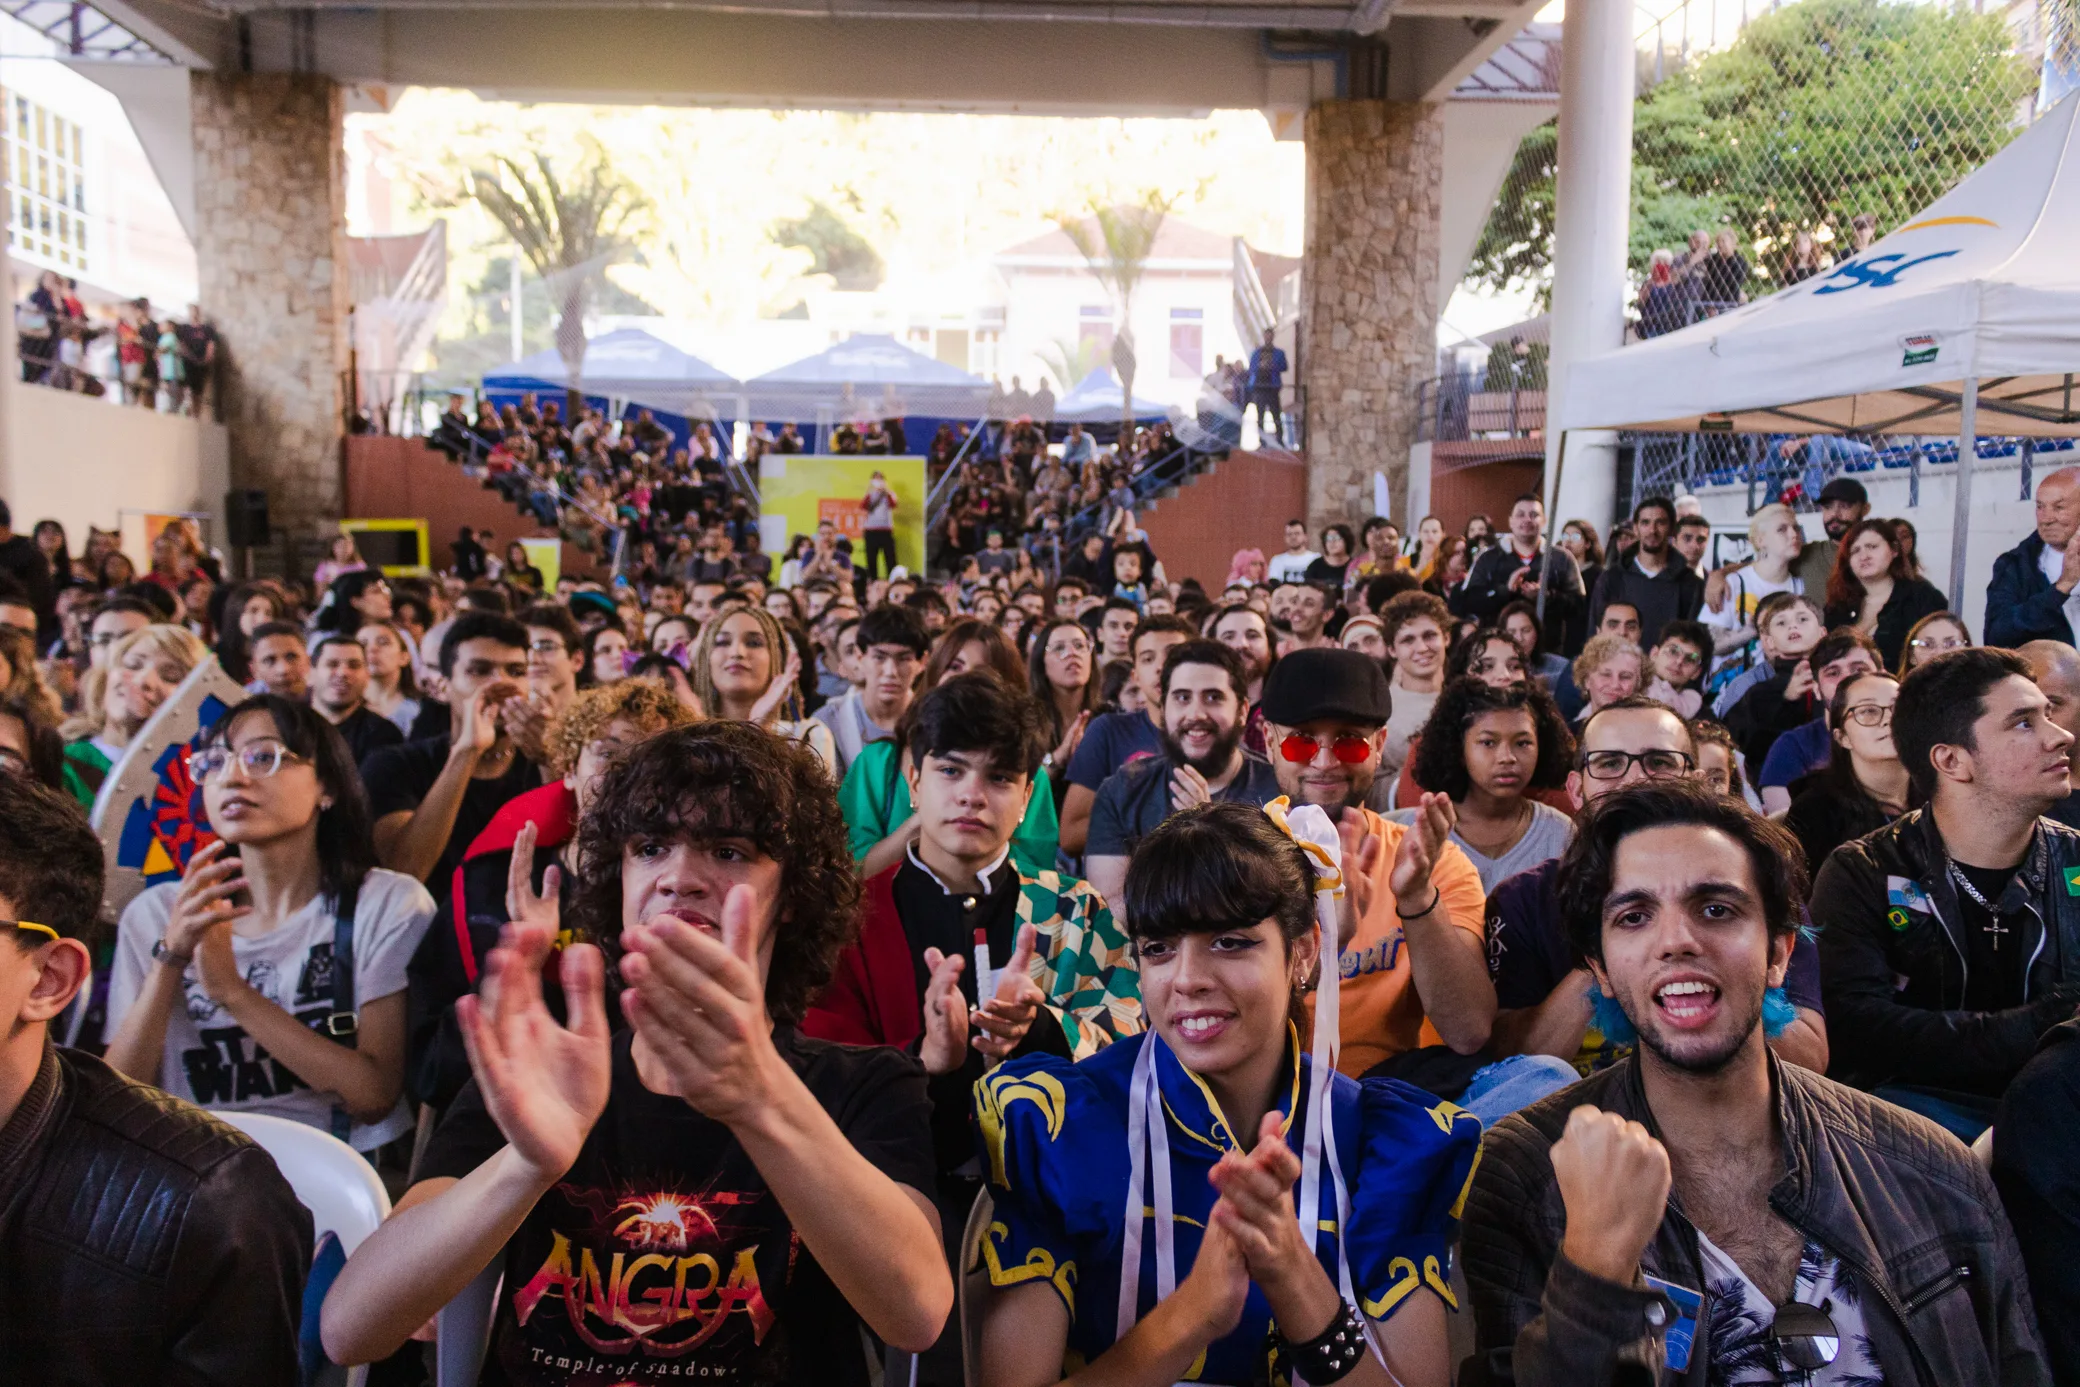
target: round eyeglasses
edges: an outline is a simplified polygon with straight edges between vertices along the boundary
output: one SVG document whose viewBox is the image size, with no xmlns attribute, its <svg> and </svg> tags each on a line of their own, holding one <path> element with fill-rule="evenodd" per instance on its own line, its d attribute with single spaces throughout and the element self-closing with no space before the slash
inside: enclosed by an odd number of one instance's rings
<svg viewBox="0 0 2080 1387">
<path fill-rule="evenodd" d="M 1370 738 L 1348 734 L 1335 737 L 1328 745 L 1335 759 L 1345 764 L 1361 764 L 1372 755 L 1372 744 Z M 1316 758 L 1323 746 L 1322 740 L 1315 737 L 1291 733 L 1280 741 L 1280 753 L 1286 761 L 1296 764 L 1309 764 Z"/>
<path fill-rule="evenodd" d="M 273 777 L 284 763 L 301 763 L 304 759 L 291 752 L 279 742 L 268 740 L 252 742 L 236 751 L 221 745 L 207 747 L 193 754 L 189 761 L 189 772 L 197 783 L 207 784 L 220 779 L 235 758 L 247 777 L 258 780 Z"/>
<path fill-rule="evenodd" d="M 1843 716 L 1861 726 L 1874 728 L 1888 724 L 1892 721 L 1894 713 L 1894 705 L 1882 704 L 1860 704 L 1846 708 Z"/>
</svg>

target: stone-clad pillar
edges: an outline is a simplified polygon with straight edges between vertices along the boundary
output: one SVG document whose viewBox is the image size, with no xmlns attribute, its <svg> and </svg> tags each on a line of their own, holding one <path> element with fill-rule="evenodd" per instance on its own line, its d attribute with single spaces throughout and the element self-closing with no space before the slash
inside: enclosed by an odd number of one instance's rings
<svg viewBox="0 0 2080 1387">
<path fill-rule="evenodd" d="M 321 76 L 257 75 L 195 71 L 190 76 L 195 164 L 196 235 L 201 301 L 220 331 L 221 409 L 229 432 L 232 485 L 266 489 L 274 524 L 298 535 L 313 535 L 341 514 L 342 377 L 347 367 L 350 294 L 346 260 L 342 89 Z"/>
<path fill-rule="evenodd" d="M 1306 115 L 1307 204 L 1300 370 L 1306 389 L 1306 440 L 1310 527 L 1360 520 L 1372 512 L 1372 471 L 1386 472 L 1396 518 L 1407 530 L 1416 518 L 1404 516 L 1417 384 L 1434 373 L 1440 240 L 1442 117 L 1436 104 L 1351 99 L 1314 105 Z"/>
</svg>

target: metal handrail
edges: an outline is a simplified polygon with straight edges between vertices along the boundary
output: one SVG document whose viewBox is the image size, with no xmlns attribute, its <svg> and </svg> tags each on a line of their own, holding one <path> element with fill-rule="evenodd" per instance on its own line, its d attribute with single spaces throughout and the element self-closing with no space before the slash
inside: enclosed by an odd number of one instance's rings
<svg viewBox="0 0 2080 1387">
<path fill-rule="evenodd" d="M 1180 443 L 1177 447 L 1143 469 L 1141 473 L 1129 480 L 1137 505 L 1146 505 L 1152 498 L 1153 492 L 1167 485 L 1181 485 L 1186 475 L 1166 478 L 1161 475 L 1170 463 L 1182 455 L 1188 458 L 1195 452 L 1188 444 Z M 1063 523 L 1062 534 L 1065 540 L 1078 540 L 1095 529 L 1109 502 L 1102 496 L 1098 501 L 1071 514 Z M 1156 483 L 1144 492 L 1140 484 L 1144 478 L 1156 478 Z"/>
<path fill-rule="evenodd" d="M 958 472 L 963 458 L 971 445 L 981 438 L 990 421 L 986 415 L 978 419 L 937 480 L 932 484 L 926 499 L 926 531 L 928 535 L 939 522 L 943 521 L 951 480 Z"/>
</svg>

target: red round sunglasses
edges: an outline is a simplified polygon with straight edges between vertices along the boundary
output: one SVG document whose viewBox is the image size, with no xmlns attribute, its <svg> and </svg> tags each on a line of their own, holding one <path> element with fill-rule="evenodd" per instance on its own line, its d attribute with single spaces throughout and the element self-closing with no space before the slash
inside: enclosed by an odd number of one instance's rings
<svg viewBox="0 0 2080 1387">
<path fill-rule="evenodd" d="M 1360 764 L 1370 757 L 1373 749 L 1370 739 L 1362 736 L 1347 734 L 1335 737 L 1329 744 L 1331 752 L 1338 761 L 1347 764 Z M 1322 743 L 1321 739 L 1300 734 L 1288 734 L 1279 744 L 1280 753 L 1286 761 L 1297 764 L 1311 763 L 1319 753 Z"/>
</svg>

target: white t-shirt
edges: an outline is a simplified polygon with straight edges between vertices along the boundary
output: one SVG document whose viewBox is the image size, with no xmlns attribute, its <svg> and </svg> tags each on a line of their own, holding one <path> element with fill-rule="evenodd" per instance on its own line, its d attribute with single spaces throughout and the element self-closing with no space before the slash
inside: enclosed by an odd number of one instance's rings
<svg viewBox="0 0 2080 1387">
<path fill-rule="evenodd" d="M 336 1095 L 313 1090 L 255 1042 L 201 987 L 198 964 L 184 972 L 185 1007 L 170 1014 L 158 1086 L 176 1096 L 209 1108 L 264 1112 L 330 1131 Z M 262 936 L 232 936 L 237 967 L 254 990 L 313 1027 L 331 1012 L 334 915 L 322 892 L 288 921 Z M 404 991 L 408 965 L 435 912 L 434 900 L 420 881 L 390 870 L 374 869 L 357 896 L 354 926 L 354 991 L 357 1006 Z M 180 883 L 166 882 L 143 891 L 122 913 L 110 986 L 107 1026 L 112 1033 L 136 1001 L 153 962 L 149 951 L 163 937 Z M 353 1123 L 348 1140 L 357 1150 L 373 1150 L 412 1129 L 413 1118 L 402 1096 L 392 1114 L 375 1124 Z"/>
<path fill-rule="evenodd" d="M 1307 550 L 1297 554 L 1282 552 L 1270 559 L 1266 566 L 1267 582 L 1274 584 L 1286 580 L 1303 581 L 1307 570 L 1311 564 L 1322 556 L 1317 551 Z"/>
<path fill-rule="evenodd" d="M 1759 575 L 1752 565 L 1728 574 L 1726 598 L 1720 610 L 1715 612 L 1707 608 L 1700 611 L 1698 620 L 1715 634 L 1754 628 L 1755 612 L 1764 598 L 1782 592 L 1804 595 L 1804 582 L 1795 575 L 1772 583 Z M 1745 645 L 1715 658 L 1711 667 L 1714 674 L 1731 667 L 1744 667 L 1756 657 L 1756 643 L 1752 637 Z"/>
<path fill-rule="evenodd" d="M 1474 865 L 1480 877 L 1483 890 L 1489 893 L 1510 877 L 1562 854 L 1570 843 L 1574 832 L 1573 822 L 1567 815 L 1539 801 L 1529 801 L 1533 816 L 1523 835 L 1501 856 L 1489 857 L 1476 849 L 1454 830 L 1451 839 Z M 1391 821 L 1406 825 L 1413 824 L 1417 809 L 1396 809 L 1385 816 Z"/>
</svg>

